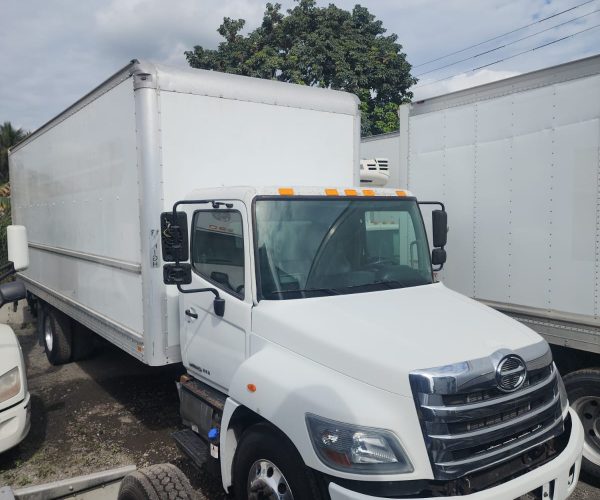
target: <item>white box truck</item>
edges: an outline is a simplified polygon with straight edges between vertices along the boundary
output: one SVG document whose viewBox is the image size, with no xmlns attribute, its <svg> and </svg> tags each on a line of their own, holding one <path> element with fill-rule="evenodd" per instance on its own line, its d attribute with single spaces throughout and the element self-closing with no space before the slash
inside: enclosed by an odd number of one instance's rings
<svg viewBox="0 0 600 500">
<path fill-rule="evenodd" d="M 362 139 L 361 157 L 389 156 L 391 176 L 388 186 L 403 185 L 422 196 L 443 200 L 453 216 L 448 238 L 449 263 L 438 276 L 447 286 L 510 315 L 537 331 L 551 343 L 558 368 L 564 376 L 571 404 L 581 417 L 585 430 L 584 469 L 600 478 L 600 72 L 600 55 L 400 107 L 400 133 Z"/>
<path fill-rule="evenodd" d="M 198 70 L 175 69 L 135 61 L 15 147 L 10 154 L 14 222 L 28 226 L 31 267 L 21 275 L 38 309 L 41 339 L 52 364 L 77 359 L 84 326 L 146 363 L 156 365 L 182 361 L 188 373 L 179 381 L 180 413 L 186 428 L 175 436 L 179 444 L 198 464 L 205 461 L 219 469 L 224 489 L 233 491 L 237 498 L 319 499 L 434 498 L 512 499 L 527 494 L 564 499 L 574 490 L 579 473 L 584 431 L 576 414 L 570 409 L 547 342 L 524 326 L 433 281 L 432 266 L 444 265 L 447 221 L 443 206 L 432 212 L 432 252 L 416 197 L 405 189 L 359 188 L 359 115 L 357 97 L 345 93 Z"/>
</svg>

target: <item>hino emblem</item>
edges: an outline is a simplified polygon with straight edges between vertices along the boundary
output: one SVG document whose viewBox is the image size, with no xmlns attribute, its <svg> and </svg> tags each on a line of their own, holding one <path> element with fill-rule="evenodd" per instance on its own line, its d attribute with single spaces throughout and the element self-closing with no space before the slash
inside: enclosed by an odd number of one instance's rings
<svg viewBox="0 0 600 500">
<path fill-rule="evenodd" d="M 498 388 L 504 392 L 512 392 L 520 388 L 524 383 L 526 379 L 527 371 L 525 363 L 519 356 L 513 355 L 507 355 L 498 364 L 496 371 L 496 379 Z"/>
</svg>

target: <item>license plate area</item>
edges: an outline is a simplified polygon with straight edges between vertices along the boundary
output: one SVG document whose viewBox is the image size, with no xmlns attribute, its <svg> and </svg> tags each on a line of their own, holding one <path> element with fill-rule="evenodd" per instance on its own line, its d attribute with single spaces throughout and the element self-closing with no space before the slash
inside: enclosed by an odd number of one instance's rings
<svg viewBox="0 0 600 500">
<path fill-rule="evenodd" d="M 514 500 L 553 500 L 554 496 L 554 481 L 549 482 L 545 484 L 526 494 L 519 497 Z"/>
</svg>

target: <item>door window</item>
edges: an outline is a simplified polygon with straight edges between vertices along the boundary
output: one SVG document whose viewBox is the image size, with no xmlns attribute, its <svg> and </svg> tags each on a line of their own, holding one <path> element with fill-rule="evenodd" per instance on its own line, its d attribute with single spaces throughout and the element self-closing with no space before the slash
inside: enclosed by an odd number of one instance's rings
<svg viewBox="0 0 600 500">
<path fill-rule="evenodd" d="M 192 266 L 195 272 L 206 279 L 214 283 L 220 288 L 240 297 L 244 296 L 244 245 L 242 223 L 242 216 L 238 210 L 199 210 L 194 213 L 192 228 L 192 244 L 191 248 L 192 260 Z"/>
</svg>

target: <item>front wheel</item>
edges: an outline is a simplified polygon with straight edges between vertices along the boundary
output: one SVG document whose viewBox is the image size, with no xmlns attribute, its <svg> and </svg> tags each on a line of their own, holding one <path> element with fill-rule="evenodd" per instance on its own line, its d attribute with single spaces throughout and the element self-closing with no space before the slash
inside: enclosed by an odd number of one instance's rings
<svg viewBox="0 0 600 500">
<path fill-rule="evenodd" d="M 314 480 L 296 449 L 282 433 L 268 424 L 261 423 L 251 427 L 243 434 L 236 452 L 233 474 L 233 482 L 235 498 L 239 500 L 319 500 L 324 498 L 318 491 Z"/>
<path fill-rule="evenodd" d="M 585 435 L 584 440 L 582 467 L 583 471 L 600 480 L 600 369 L 585 369 L 570 373 L 563 378 L 571 406 L 578 415 L 583 425 Z"/>
</svg>

